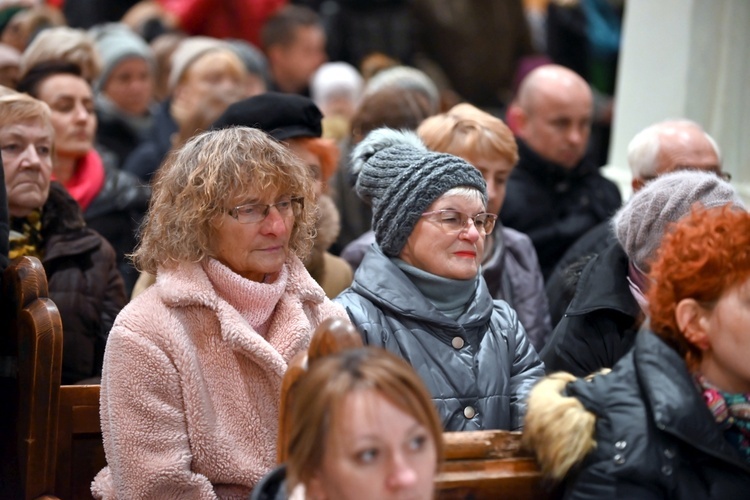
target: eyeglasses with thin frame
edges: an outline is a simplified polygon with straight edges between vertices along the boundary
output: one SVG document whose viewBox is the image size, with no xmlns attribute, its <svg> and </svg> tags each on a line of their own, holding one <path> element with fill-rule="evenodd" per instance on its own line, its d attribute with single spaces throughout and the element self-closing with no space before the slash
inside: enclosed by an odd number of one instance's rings
<svg viewBox="0 0 750 500">
<path fill-rule="evenodd" d="M 716 175 L 721 179 L 727 182 L 731 181 L 732 177 L 731 173 L 720 170 L 722 168 L 717 166 L 717 170 L 709 170 Z M 689 165 L 676 165 L 673 170 L 688 170 L 699 171 L 704 169 L 697 168 Z"/>
<path fill-rule="evenodd" d="M 489 213 L 478 213 L 473 216 L 454 210 L 437 210 L 423 213 L 421 217 L 427 217 L 434 221 L 438 222 L 447 233 L 458 233 L 464 230 L 468 227 L 469 221 L 473 223 L 478 232 L 482 235 L 488 235 L 492 233 L 497 219 L 497 215 Z"/>
<path fill-rule="evenodd" d="M 731 182 L 732 178 L 731 173 L 724 171 L 714 171 L 712 170 L 707 172 L 713 173 L 721 179 L 727 182 Z M 685 165 L 677 165 L 670 171 L 705 171 L 701 169 Z M 648 182 L 657 178 L 658 176 L 654 175 L 652 176 L 644 176 L 643 179 L 644 182 Z"/>
<path fill-rule="evenodd" d="M 292 197 L 290 198 L 285 198 L 273 204 L 246 204 L 238 206 L 228 210 L 228 214 L 242 224 L 250 224 L 262 222 L 268 215 L 272 207 L 275 207 L 281 216 L 286 216 L 292 213 L 295 217 L 300 215 L 304 206 L 304 198 L 300 197 Z"/>
</svg>

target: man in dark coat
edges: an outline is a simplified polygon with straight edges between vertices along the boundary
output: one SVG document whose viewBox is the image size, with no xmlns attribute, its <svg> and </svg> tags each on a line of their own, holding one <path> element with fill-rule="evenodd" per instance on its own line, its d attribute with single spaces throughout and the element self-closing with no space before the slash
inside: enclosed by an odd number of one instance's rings
<svg viewBox="0 0 750 500">
<path fill-rule="evenodd" d="M 621 200 L 618 187 L 599 173 L 598 167 L 585 158 L 591 126 L 592 108 L 592 93 L 587 83 L 573 71 L 558 65 L 546 65 L 533 70 L 522 82 L 516 99 L 508 111 L 508 120 L 514 127 L 518 138 L 520 159 L 508 182 L 507 196 L 500 215 L 504 225 L 526 233 L 534 244 L 545 280 L 569 246 L 588 230 L 607 218 L 620 206 Z"/>
</svg>

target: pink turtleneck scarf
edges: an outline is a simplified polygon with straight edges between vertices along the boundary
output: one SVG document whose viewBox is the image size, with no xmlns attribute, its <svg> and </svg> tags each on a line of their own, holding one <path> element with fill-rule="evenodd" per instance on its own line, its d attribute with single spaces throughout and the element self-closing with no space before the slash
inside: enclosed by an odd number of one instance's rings
<svg viewBox="0 0 750 500">
<path fill-rule="evenodd" d="M 261 283 L 249 280 L 236 273 L 215 259 L 208 259 L 203 267 L 216 292 L 233 307 L 237 310 L 256 332 L 263 336 L 267 333 L 271 318 L 277 304 L 285 290 L 289 273 L 286 263 L 274 283 Z"/>
</svg>

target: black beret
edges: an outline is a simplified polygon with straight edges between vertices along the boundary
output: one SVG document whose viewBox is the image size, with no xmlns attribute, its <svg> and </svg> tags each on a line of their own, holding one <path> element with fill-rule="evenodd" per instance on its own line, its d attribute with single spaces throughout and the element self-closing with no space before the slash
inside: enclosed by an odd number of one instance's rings
<svg viewBox="0 0 750 500">
<path fill-rule="evenodd" d="M 226 110 L 212 125 L 210 129 L 217 130 L 237 126 L 245 126 L 262 130 L 278 140 L 283 140 L 298 137 L 320 137 L 322 133 L 322 113 L 311 99 L 299 95 L 274 92 L 267 92 L 232 104 Z"/>
</svg>

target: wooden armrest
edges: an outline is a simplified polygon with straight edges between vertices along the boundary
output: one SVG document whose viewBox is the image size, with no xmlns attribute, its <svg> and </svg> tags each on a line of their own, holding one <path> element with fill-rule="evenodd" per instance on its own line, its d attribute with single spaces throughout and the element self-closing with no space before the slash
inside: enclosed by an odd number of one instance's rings
<svg viewBox="0 0 750 500">
<path fill-rule="evenodd" d="M 446 461 L 465 459 L 477 459 L 498 458 L 533 457 L 521 447 L 521 432 L 494 431 L 452 432 L 444 432 L 445 454 Z"/>
</svg>

